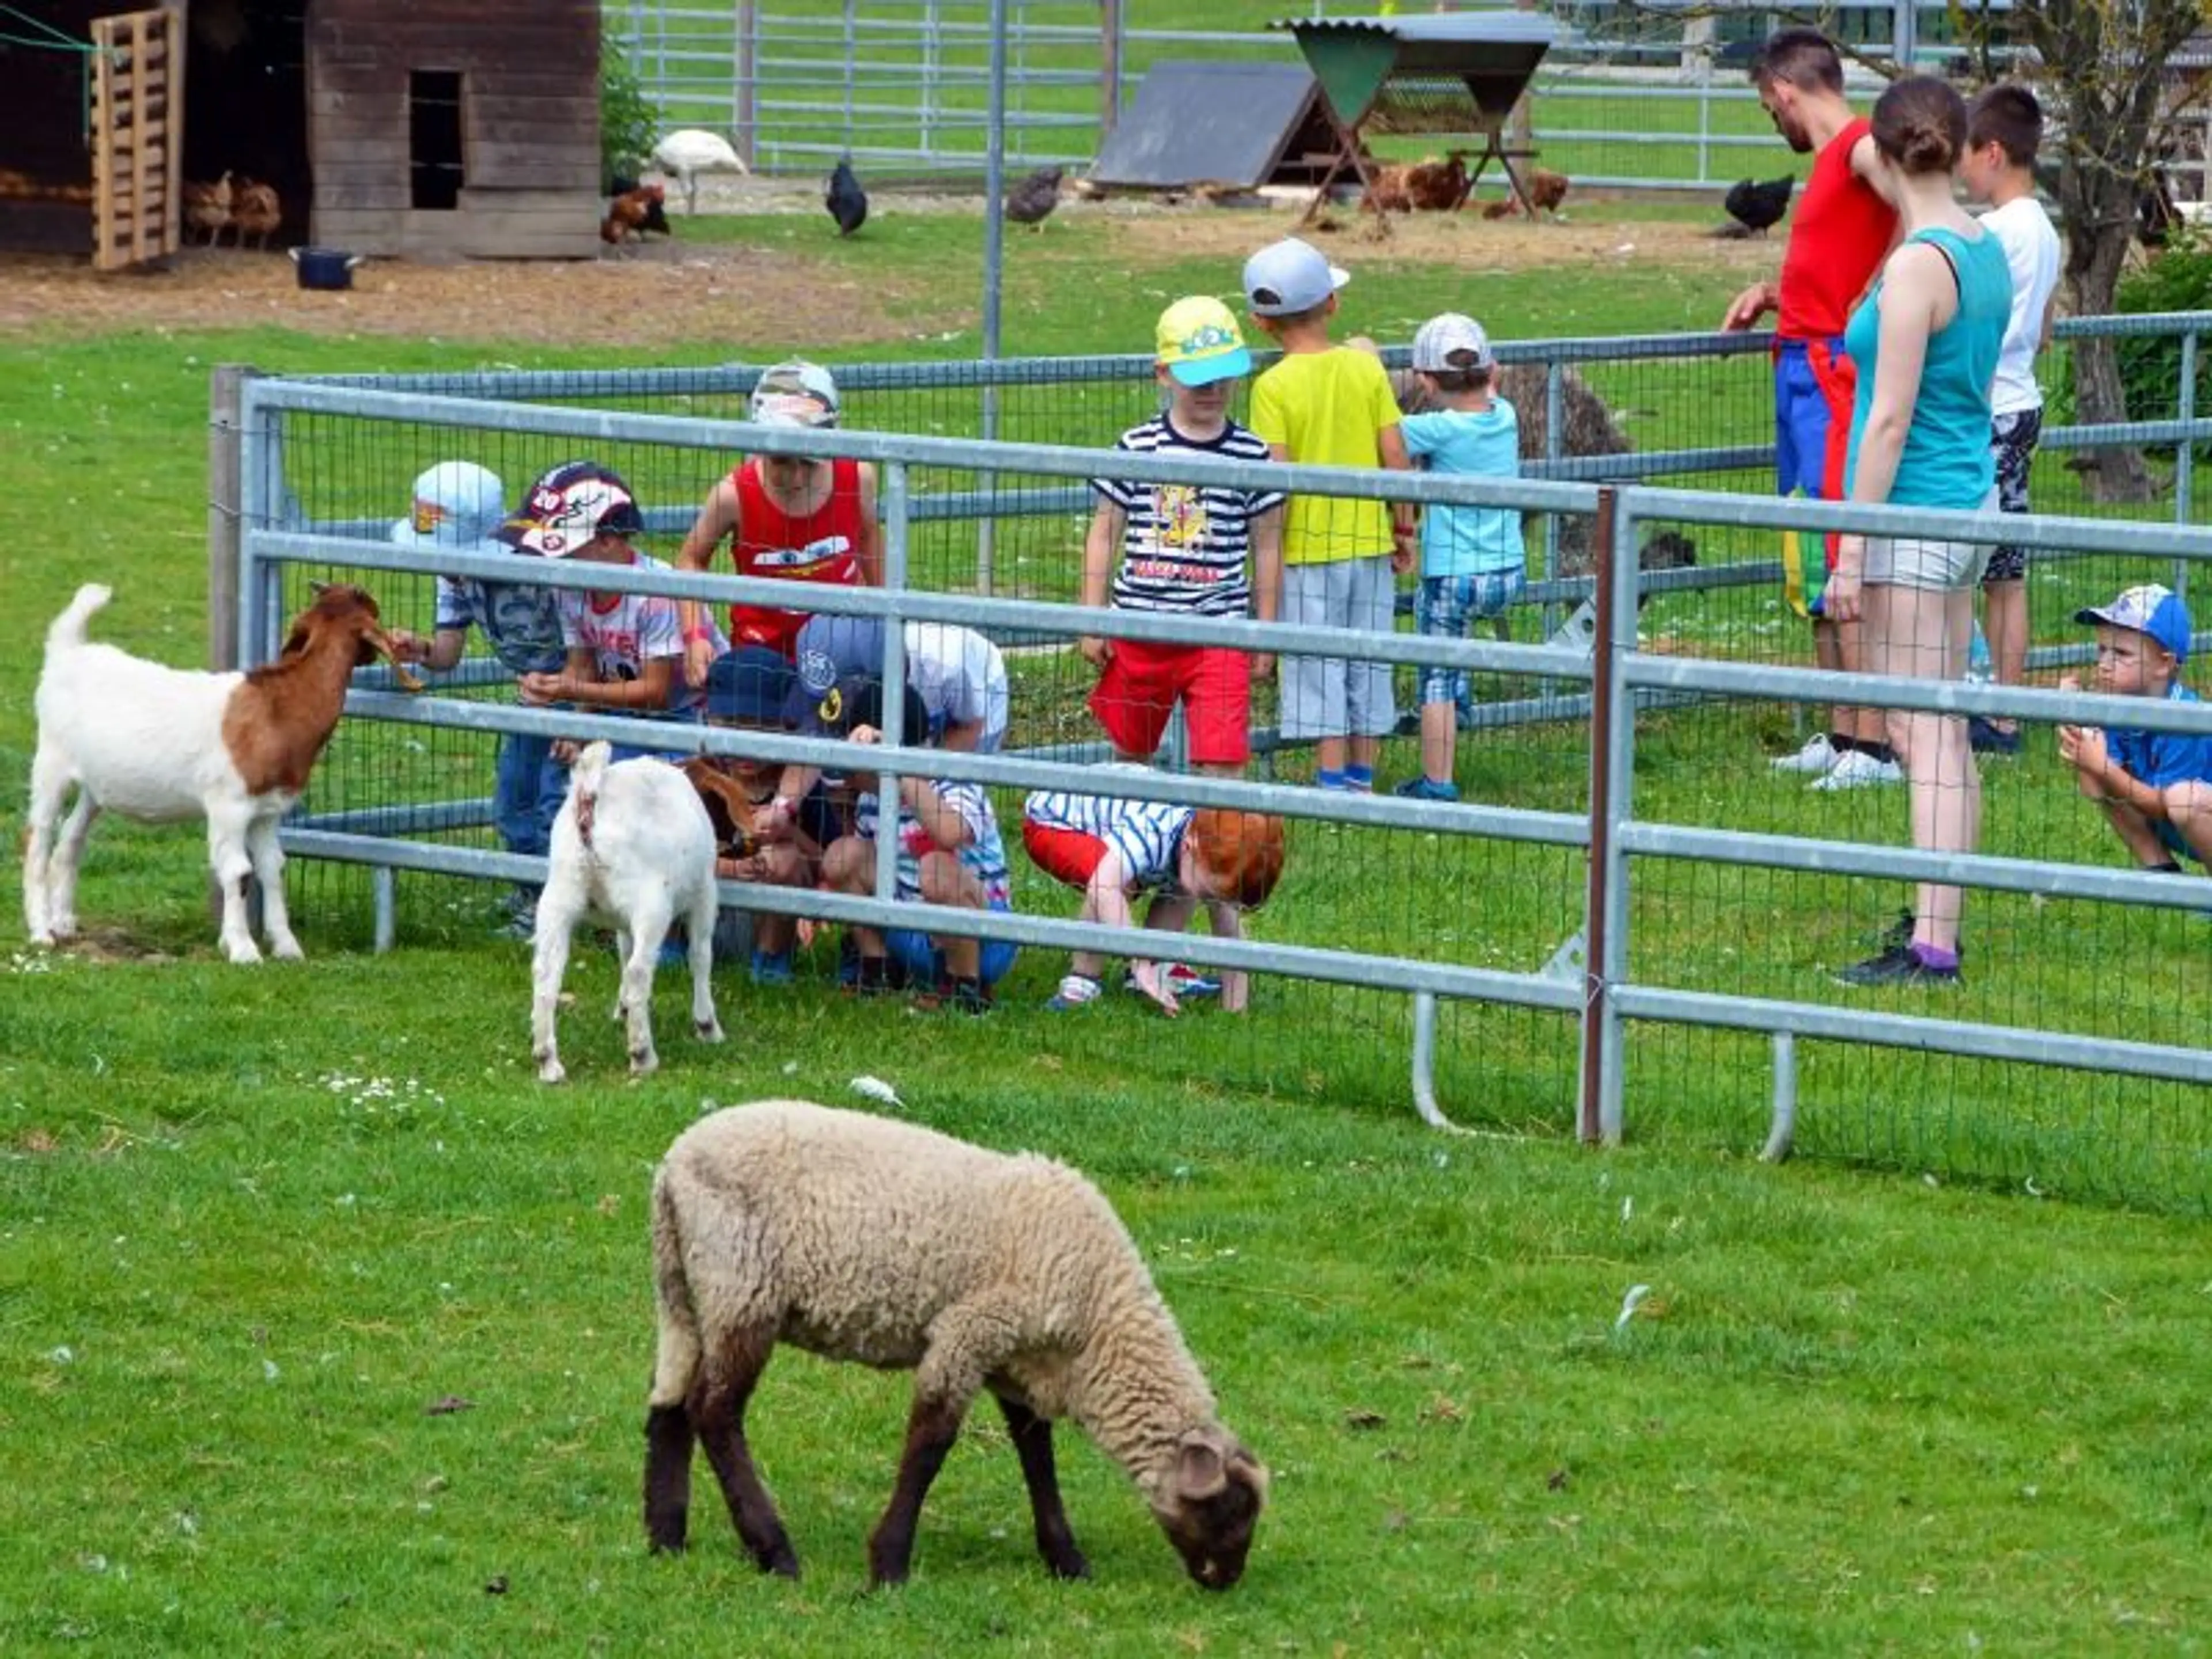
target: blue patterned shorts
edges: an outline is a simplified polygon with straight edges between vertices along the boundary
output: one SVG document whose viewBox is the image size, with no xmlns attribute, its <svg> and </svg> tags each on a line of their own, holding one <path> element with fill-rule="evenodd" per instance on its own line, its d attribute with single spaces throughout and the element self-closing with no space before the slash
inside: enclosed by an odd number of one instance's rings
<svg viewBox="0 0 2212 1659">
<path fill-rule="evenodd" d="M 2043 411 L 2039 408 L 1996 416 L 1993 421 L 1991 447 L 1994 463 L 1998 508 L 2001 512 L 2024 514 L 2029 512 L 2029 484 L 2033 453 L 2040 437 Z M 2028 550 L 2023 547 L 2002 544 L 1993 550 L 1981 579 L 1984 584 L 2024 579 Z"/>
<path fill-rule="evenodd" d="M 1526 581 L 1525 573 L 1518 568 L 1461 576 L 1423 578 L 1416 599 L 1417 630 L 1423 635 L 1454 638 L 1466 637 L 1472 624 L 1503 614 L 1523 590 Z M 1462 671 L 1432 666 L 1420 670 L 1420 702 L 1453 702 Z"/>
</svg>

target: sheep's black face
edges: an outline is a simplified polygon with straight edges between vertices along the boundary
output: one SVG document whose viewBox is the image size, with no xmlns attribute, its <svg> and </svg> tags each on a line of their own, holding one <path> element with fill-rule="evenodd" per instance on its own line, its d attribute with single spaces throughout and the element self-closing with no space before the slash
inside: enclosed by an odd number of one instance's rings
<svg viewBox="0 0 2212 1659">
<path fill-rule="evenodd" d="M 1159 1522 L 1182 1559 L 1193 1581 L 1210 1590 L 1225 1590 L 1237 1583 L 1243 1575 L 1261 1508 L 1261 1491 L 1244 1470 L 1233 1469 L 1224 1485 L 1211 1497 L 1197 1500 L 1184 1499 L 1173 1513 L 1160 1513 Z"/>
</svg>

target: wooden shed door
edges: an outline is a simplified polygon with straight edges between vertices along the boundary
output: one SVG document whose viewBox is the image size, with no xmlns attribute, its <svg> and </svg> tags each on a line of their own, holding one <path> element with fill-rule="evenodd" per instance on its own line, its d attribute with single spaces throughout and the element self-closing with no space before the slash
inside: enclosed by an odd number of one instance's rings
<svg viewBox="0 0 2212 1659">
<path fill-rule="evenodd" d="M 181 164 L 183 69 L 180 10 L 133 12 L 93 20 L 93 82 L 89 118 L 94 192 L 94 268 L 112 270 L 169 254 L 178 248 Z"/>
</svg>

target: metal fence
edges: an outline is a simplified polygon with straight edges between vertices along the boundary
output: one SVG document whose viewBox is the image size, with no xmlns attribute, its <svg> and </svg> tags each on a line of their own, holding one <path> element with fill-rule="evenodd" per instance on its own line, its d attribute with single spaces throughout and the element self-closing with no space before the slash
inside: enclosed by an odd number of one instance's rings
<svg viewBox="0 0 2212 1659">
<path fill-rule="evenodd" d="M 898 747 L 875 763 L 986 783 L 1009 826 L 1026 788 L 1066 787 L 1282 813 L 1291 828 L 1285 888 L 1241 944 L 1191 936 L 1181 955 L 1265 975 L 1231 1085 L 1384 1102 L 1412 1091 L 1432 1115 L 1612 1138 L 1628 1129 L 1778 1146 L 2064 1192 L 2203 1208 L 2212 1193 L 2204 1079 L 2212 1078 L 2212 884 L 2136 873 L 2049 753 L 2048 723 L 2063 718 L 2212 730 L 2212 716 L 2050 691 L 1820 675 L 1770 589 L 1777 536 L 1842 525 L 1927 530 L 1931 516 L 1778 502 L 1763 492 L 1764 369 L 1753 341 L 1525 345 L 1561 416 L 1575 378 L 1646 398 L 1643 454 L 1554 464 L 1629 482 L 1547 477 L 1516 484 L 1116 459 L 1115 474 L 1160 482 L 1288 484 L 1305 493 L 1504 505 L 1552 520 L 1559 546 L 1592 549 L 1585 573 L 1539 584 L 1510 641 L 1459 641 L 1070 609 L 1086 479 L 1102 470 L 1098 443 L 1149 405 L 1149 363 L 1123 360 L 848 368 L 847 430 L 813 435 L 733 424 L 750 369 L 243 383 L 217 439 L 237 448 L 235 619 L 240 660 L 265 656 L 309 574 L 358 573 L 400 623 L 427 625 L 431 574 L 512 574 L 499 559 L 428 558 L 380 539 L 421 466 L 460 454 L 521 481 L 576 452 L 619 465 L 647 503 L 655 534 L 679 531 L 734 452 L 854 455 L 882 468 L 888 586 L 809 596 L 819 608 L 979 626 L 1012 648 L 1016 706 L 1008 754 L 980 757 Z M 1343 797 L 1304 787 L 1310 757 L 1271 742 L 1272 699 L 1255 700 L 1264 761 L 1258 781 L 1097 771 L 1078 633 L 1449 665 L 1474 675 L 1485 726 L 1462 740 L 1466 805 Z M 365 680 L 287 838 L 314 922 L 372 939 L 465 938 L 482 920 L 485 878 L 527 878 L 532 865 L 494 848 L 483 794 L 498 732 L 635 736 L 633 722 L 515 708 L 481 671 L 411 700 Z M 1770 775 L 1765 760 L 1847 684 L 1856 702 L 2022 715 L 2033 738 L 2027 758 L 1989 766 L 1981 854 L 1939 857 L 1905 848 L 1899 791 L 1817 796 Z M 2212 437 L 2192 408 L 2197 318 L 2103 321 L 2174 343 L 2184 368 L 2173 416 L 2095 434 L 2105 441 L 2184 446 L 2162 523 L 2044 517 L 2004 533 L 2033 543 L 2039 667 L 2085 657 L 2073 609 L 2147 576 L 2181 582 L 2212 547 L 2195 514 L 2185 445 Z M 1826 970 L 1868 952 L 1905 878 L 1938 875 L 1971 887 L 1968 982 L 1939 1004 L 1832 988 Z M 1012 918 L 928 915 L 932 928 L 1012 936 L 1028 948 L 1004 1018 L 1031 1019 L 1067 948 L 1127 948 L 1127 938 L 1067 921 L 1073 901 L 1021 868 Z M 788 593 L 758 581 L 544 566 L 544 585 L 754 599 Z M 842 745 L 661 726 L 656 737 L 689 749 L 813 761 L 850 760 Z M 838 921 L 915 920 L 890 901 L 725 890 L 727 898 Z M 1696 569 L 1640 575 L 1638 546 L 1662 527 L 1698 542 Z M 2059 424 L 2038 491 L 2072 507 L 2063 453 L 2088 435 Z M 1589 594 L 1599 611 L 1594 644 L 1553 641 L 1562 606 Z M 972 437 L 987 386 L 998 392 L 1005 440 Z M 1103 1041 L 1060 1022 L 1040 1038 L 1056 1048 Z M 1408 744 L 1385 744 L 1384 782 L 1407 774 Z M 1171 1047 L 1116 1063 L 1173 1066 Z"/>
<path fill-rule="evenodd" d="M 635 70 L 665 126 L 704 126 L 729 134 L 741 153 L 766 172 L 817 172 L 843 154 L 878 176 L 979 175 L 987 146 L 990 8 L 986 0 L 832 0 L 806 7 L 785 0 L 732 0 L 720 7 L 605 0 L 605 28 Z M 1547 164 L 1590 186 L 1710 189 L 1788 166 L 1739 64 L 1748 45 L 1798 15 L 1749 0 L 1687 7 L 1553 3 L 1561 33 L 1530 89 L 1529 125 Z M 1275 17 L 1324 10 L 1313 3 L 1253 10 L 1232 27 L 1204 26 L 1212 12 L 1131 0 L 1008 0 L 1006 151 L 1010 165 L 1085 167 L 1146 69 L 1166 58 L 1299 60 L 1290 37 L 1259 27 Z M 1822 8 L 1826 25 L 1870 62 L 1907 61 L 1937 69 L 1955 56 L 1951 12 L 1881 1 Z M 2179 194 L 2203 200 L 2204 145 L 2192 143 Z M 1854 95 L 1873 96 L 1882 82 L 1854 69 Z"/>
</svg>

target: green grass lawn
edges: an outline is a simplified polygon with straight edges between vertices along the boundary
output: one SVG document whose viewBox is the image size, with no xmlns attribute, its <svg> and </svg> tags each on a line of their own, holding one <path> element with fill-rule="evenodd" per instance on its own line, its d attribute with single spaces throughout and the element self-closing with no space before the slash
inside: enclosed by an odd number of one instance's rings
<svg viewBox="0 0 2212 1659">
<path fill-rule="evenodd" d="M 1631 1033 L 1630 1146 L 1599 1155 L 1572 1144 L 1577 1030 L 1561 1017 L 1476 1006 L 1446 1010 L 1437 1083 L 1472 1138 L 1427 1133 L 1408 1110 L 1405 998 L 1266 981 L 1243 1021 L 1202 1010 L 1170 1027 L 1121 999 L 1071 1022 L 1037 1009 L 1059 964 L 1030 952 L 997 1016 L 960 1024 L 836 995 L 820 954 L 787 992 L 719 981 L 726 1047 L 693 1043 L 662 976 L 659 1076 L 624 1082 L 605 954 L 579 953 L 559 1091 L 531 1079 L 523 953 L 488 938 L 489 895 L 460 882 L 404 879 L 400 951 L 374 957 L 358 872 L 295 865 L 304 965 L 236 970 L 214 958 L 199 832 L 103 823 L 92 842 L 82 909 L 114 960 L 0 947 L 0 1651 L 27 1653 L 992 1652 L 2188 1652 L 2202 1647 L 2211 1465 L 2187 1401 L 2203 1329 L 2203 1091 L 1804 1043 L 1799 1161 L 1765 1166 L 1765 1045 L 1675 1029 Z M 1074 1161 L 1115 1200 L 1238 1430 L 1274 1470 L 1273 1501 L 1244 1584 L 1218 1600 L 1192 1589 L 1125 1480 L 1087 1446 L 1062 1451 L 1072 1512 L 1098 1578 L 1071 1588 L 1042 1578 L 1003 1431 L 980 1413 L 926 1511 L 913 1585 L 863 1596 L 864 1537 L 887 1494 L 904 1414 L 903 1380 L 782 1357 L 757 1398 L 754 1441 L 809 1574 L 797 1587 L 759 1580 L 722 1527 L 702 1464 L 690 1556 L 648 1559 L 637 1504 L 651 1324 L 643 1207 L 653 1160 L 704 1104 L 787 1092 L 854 1104 L 858 1074 L 890 1080 L 916 1121 Z M 0 549 L 15 645 L 0 656 L 0 832 L 19 834 L 40 630 L 81 580 L 116 582 L 102 636 L 178 663 L 204 657 L 207 370 L 221 360 L 301 372 L 707 362 L 826 347 L 739 311 L 727 337 L 647 354 L 244 332 L 23 331 L 0 339 L 0 431 L 40 482 L 41 502 Z M 1582 861 L 1560 849 L 1297 825 L 1285 888 L 1254 931 L 1529 970 L 1577 925 Z M 1975 911 L 1963 1013 L 2201 1044 L 2211 999 L 2201 920 L 1992 900 Z M 1765 995 L 1835 997 L 1820 969 L 1862 951 L 1897 899 L 1875 884 L 1641 862 L 1633 924 L 1639 976 Z M 1364 258 L 1353 320 L 1390 338 L 1455 300 L 1510 337 L 1686 328 L 1716 315 L 1734 280 L 1710 268 L 1462 275 Z M 1766 777 L 1760 757 L 1795 738 L 1790 711 L 1766 704 L 1670 713 L 1640 729 L 1638 812 L 1676 822 L 1904 842 L 1895 795 L 1825 804 Z M 1082 224 L 1023 252 L 1008 294 L 1010 352 L 1140 347 L 1164 295 L 1225 283 L 1215 260 L 1136 264 L 1110 225 Z M 721 224 L 732 240 L 971 289 L 975 226 L 891 214 L 866 248 L 766 219 Z M 1563 721 L 1465 744 L 1460 781 L 1475 799 L 1578 811 L 1587 738 Z M 357 721 L 333 745 L 328 788 L 447 792 L 489 775 L 489 750 Z M 2112 862 L 2043 748 L 1990 774 L 1989 845 Z M 1655 603 L 1645 634 L 1795 660 L 1804 643 L 1764 589 Z M 372 442 L 358 425 L 324 429 L 318 474 L 388 512 L 428 434 Z M 1052 591 L 1069 526 L 1008 532 L 1021 591 Z M 1617 382 L 1650 430 L 1729 399 Z M 1072 665 L 1022 659 L 1025 703 L 1064 705 Z M 2041 638 L 2092 576 L 2061 566 Z M 959 546 L 948 537 L 925 580 L 951 581 Z M 1024 871 L 1022 905 L 1066 905 Z M 1037 410 L 1096 443 L 1114 428 Z M 914 349 L 972 356 L 964 333 Z"/>
</svg>

